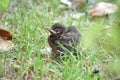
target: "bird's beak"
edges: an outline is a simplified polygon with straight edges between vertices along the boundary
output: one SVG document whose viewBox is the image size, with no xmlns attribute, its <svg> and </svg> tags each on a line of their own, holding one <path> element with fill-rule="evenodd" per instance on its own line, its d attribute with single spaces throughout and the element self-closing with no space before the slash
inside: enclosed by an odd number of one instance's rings
<svg viewBox="0 0 120 80">
<path fill-rule="evenodd" d="M 56 32 L 50 28 L 45 28 L 52 34 L 56 34 Z"/>
</svg>

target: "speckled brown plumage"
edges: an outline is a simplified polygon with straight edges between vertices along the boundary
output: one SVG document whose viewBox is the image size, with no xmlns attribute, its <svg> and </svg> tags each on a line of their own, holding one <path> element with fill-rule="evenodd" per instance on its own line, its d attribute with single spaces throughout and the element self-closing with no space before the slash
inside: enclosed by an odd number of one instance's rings
<svg viewBox="0 0 120 80">
<path fill-rule="evenodd" d="M 49 30 L 50 34 L 51 33 L 49 37 L 48 38 L 48 42 L 51 48 L 52 48 L 52 52 L 56 55 L 59 56 L 57 55 L 62 55 L 66 53 L 69 53 L 69 50 L 70 52 L 75 50 L 74 47 L 77 46 L 78 42 L 79 44 L 80 36 L 81 36 L 79 32 L 76 28 L 77 27 L 73 26 L 66 27 L 63 25 L 59 23 L 55 23 Z"/>
</svg>

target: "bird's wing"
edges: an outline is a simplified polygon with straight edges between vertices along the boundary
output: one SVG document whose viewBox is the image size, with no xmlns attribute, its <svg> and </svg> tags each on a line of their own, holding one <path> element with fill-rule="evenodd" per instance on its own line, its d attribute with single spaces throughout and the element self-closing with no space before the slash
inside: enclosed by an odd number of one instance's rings
<svg viewBox="0 0 120 80">
<path fill-rule="evenodd" d="M 60 38 L 64 40 L 71 41 L 75 41 L 79 39 L 79 35 L 75 33 L 69 33 L 71 32 L 64 34 L 60 37 Z"/>
<path fill-rule="evenodd" d="M 74 48 L 74 44 L 76 44 L 76 39 L 77 35 L 76 37 L 75 33 L 65 33 L 67 34 L 62 34 L 60 38 L 61 39 L 59 39 L 56 41 L 58 45 L 57 48 L 59 51 L 64 53 L 64 51 L 71 50 L 72 48 L 73 46 Z M 74 42 L 75 39 L 75 43 Z"/>
<path fill-rule="evenodd" d="M 61 35 L 60 39 L 56 42 L 58 42 L 64 46 L 67 47 L 65 46 L 70 46 L 71 42 L 73 44 L 75 40 L 75 44 L 77 40 L 76 39 L 77 36 L 73 33 L 67 33 L 62 35 Z"/>
</svg>

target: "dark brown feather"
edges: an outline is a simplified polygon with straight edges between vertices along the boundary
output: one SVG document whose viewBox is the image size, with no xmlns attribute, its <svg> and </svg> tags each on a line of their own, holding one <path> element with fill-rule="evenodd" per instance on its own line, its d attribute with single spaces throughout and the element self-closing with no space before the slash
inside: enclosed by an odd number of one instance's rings
<svg viewBox="0 0 120 80">
<path fill-rule="evenodd" d="M 81 36 L 79 32 L 76 28 L 75 26 L 65 27 L 64 25 L 58 23 L 54 24 L 51 28 L 52 30 L 56 32 L 56 34 L 52 34 L 51 32 L 51 34 L 48 38 L 48 42 L 50 46 L 51 47 L 54 54 L 58 55 L 62 55 L 67 52 L 68 54 L 68 51 L 73 51 L 73 47 L 76 47 L 79 42 L 80 38 L 80 36 Z"/>
</svg>

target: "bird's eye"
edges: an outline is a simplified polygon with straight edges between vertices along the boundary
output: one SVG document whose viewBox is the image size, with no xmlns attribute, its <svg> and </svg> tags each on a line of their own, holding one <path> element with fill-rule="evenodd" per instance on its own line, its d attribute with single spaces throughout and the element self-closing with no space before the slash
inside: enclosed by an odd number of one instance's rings
<svg viewBox="0 0 120 80">
<path fill-rule="evenodd" d="M 57 28 L 56 33 L 60 33 L 60 32 Z"/>
</svg>

